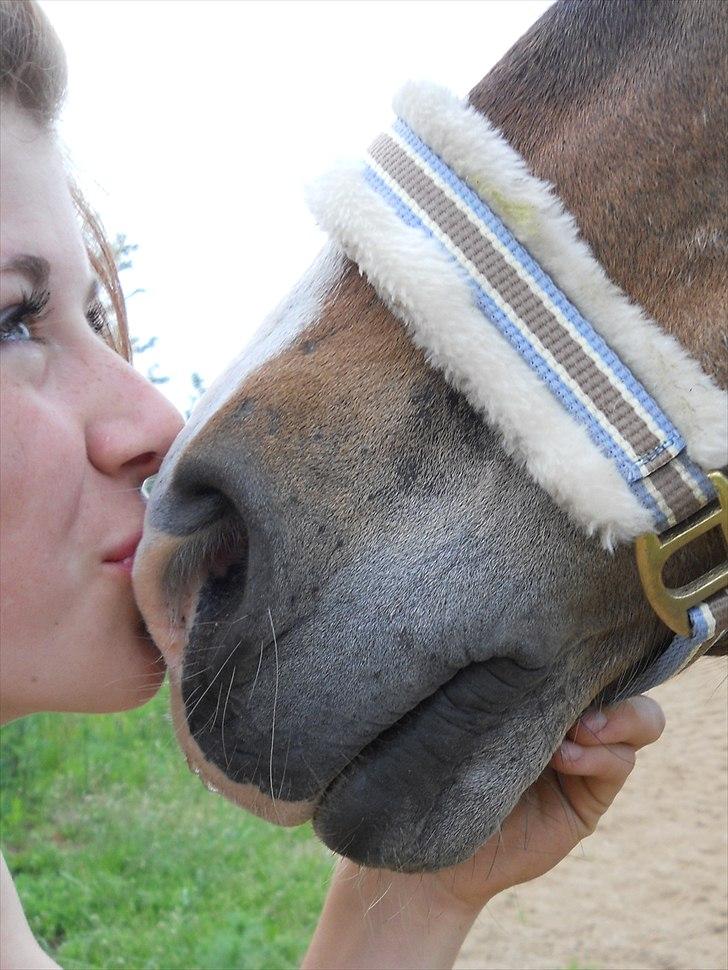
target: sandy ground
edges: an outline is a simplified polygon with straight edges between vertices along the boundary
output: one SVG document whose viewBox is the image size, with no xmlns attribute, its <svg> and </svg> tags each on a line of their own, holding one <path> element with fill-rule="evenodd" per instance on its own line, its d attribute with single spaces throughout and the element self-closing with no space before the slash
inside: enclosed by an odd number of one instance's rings
<svg viewBox="0 0 728 970">
<path fill-rule="evenodd" d="M 658 743 L 640 753 L 635 771 L 597 832 L 554 870 L 541 879 L 499 896 L 482 915 L 467 940 L 456 966 L 462 970 L 543 970 L 588 970 L 724 970 L 728 965 L 728 667 L 724 658 L 703 658 L 682 676 L 652 692 L 668 716 L 666 731 Z"/>
</svg>

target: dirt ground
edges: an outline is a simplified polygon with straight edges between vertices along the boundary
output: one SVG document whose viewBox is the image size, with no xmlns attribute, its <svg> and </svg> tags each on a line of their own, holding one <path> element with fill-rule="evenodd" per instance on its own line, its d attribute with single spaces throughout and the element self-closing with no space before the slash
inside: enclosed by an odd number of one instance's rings
<svg viewBox="0 0 728 970">
<path fill-rule="evenodd" d="M 467 940 L 456 965 L 461 970 L 641 970 L 724 970 L 728 965 L 728 670 L 725 658 L 705 658 L 675 680 L 653 691 L 666 712 L 667 726 L 661 741 L 639 754 L 637 767 L 595 836 L 543 878 L 499 896 L 482 915 Z"/>
</svg>

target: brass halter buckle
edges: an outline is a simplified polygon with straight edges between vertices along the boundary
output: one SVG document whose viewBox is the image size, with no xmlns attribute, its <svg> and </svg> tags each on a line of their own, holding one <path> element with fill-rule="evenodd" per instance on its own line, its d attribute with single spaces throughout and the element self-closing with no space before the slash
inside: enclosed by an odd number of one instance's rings
<svg viewBox="0 0 728 970">
<path fill-rule="evenodd" d="M 728 587 L 728 559 L 696 579 L 679 588 L 669 588 L 663 583 L 662 572 L 665 564 L 675 552 L 706 532 L 719 527 L 722 531 L 724 541 L 728 550 L 728 478 L 719 471 L 713 471 L 707 474 L 717 494 L 718 506 L 703 511 L 691 519 L 689 524 L 680 524 L 660 536 L 653 533 L 647 533 L 638 537 L 635 542 L 635 552 L 638 569 L 646 597 L 661 620 L 676 633 L 687 638 L 692 634 L 688 610 L 704 601 L 717 592 Z"/>
</svg>

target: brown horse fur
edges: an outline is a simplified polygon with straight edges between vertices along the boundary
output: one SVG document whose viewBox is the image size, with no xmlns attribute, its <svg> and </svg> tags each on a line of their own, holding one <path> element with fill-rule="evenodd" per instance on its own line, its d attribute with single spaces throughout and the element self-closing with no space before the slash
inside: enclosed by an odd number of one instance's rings
<svg viewBox="0 0 728 970">
<path fill-rule="evenodd" d="M 463 859 L 490 835 L 544 766 L 572 720 L 616 678 L 624 678 L 670 638 L 642 598 L 630 548 L 610 555 L 580 532 L 501 448 L 497 436 L 427 362 L 355 267 L 329 250 L 267 326 L 267 333 L 210 393 L 165 461 L 150 507 L 135 574 L 137 592 L 149 626 L 170 662 L 176 725 L 189 759 L 231 798 L 270 818 L 292 823 L 310 815 L 327 844 L 365 863 L 412 870 L 434 868 Z M 728 39 L 720 2 L 563 0 L 551 9 L 471 93 L 471 102 L 497 125 L 539 176 L 552 181 L 609 274 L 726 385 L 723 324 L 728 275 L 724 170 Z M 680 568 L 703 567 L 716 554 L 709 539 Z M 301 317 L 295 336 L 275 344 L 275 332 Z"/>
<path fill-rule="evenodd" d="M 724 4 L 719 0 L 589 0 L 564 0 L 540 19 L 469 95 L 470 102 L 488 117 L 526 159 L 535 174 L 551 182 L 576 218 L 582 234 L 613 280 L 690 351 L 724 388 L 728 383 L 728 355 L 726 351 L 726 295 L 728 288 L 728 188 L 725 163 L 728 156 L 728 57 Z"/>
</svg>

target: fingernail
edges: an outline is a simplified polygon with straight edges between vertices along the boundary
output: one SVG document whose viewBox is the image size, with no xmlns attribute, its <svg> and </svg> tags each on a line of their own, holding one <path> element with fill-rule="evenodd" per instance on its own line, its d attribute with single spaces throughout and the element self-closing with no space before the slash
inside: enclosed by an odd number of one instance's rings
<svg viewBox="0 0 728 970">
<path fill-rule="evenodd" d="M 564 761 L 573 762 L 579 759 L 583 753 L 584 750 L 582 746 L 568 740 L 564 740 L 560 747 L 560 752 Z"/>
<path fill-rule="evenodd" d="M 607 723 L 608 719 L 606 715 L 601 711 L 597 710 L 593 710 L 584 715 L 581 720 L 584 727 L 594 733 L 598 733 Z"/>
</svg>

